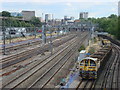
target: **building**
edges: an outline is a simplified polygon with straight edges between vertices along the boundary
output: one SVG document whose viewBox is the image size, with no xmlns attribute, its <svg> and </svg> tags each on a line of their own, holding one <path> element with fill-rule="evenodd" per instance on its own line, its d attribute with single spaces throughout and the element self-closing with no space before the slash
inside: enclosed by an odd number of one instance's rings
<svg viewBox="0 0 120 90">
<path fill-rule="evenodd" d="M 81 21 L 78 19 L 77 19 L 73 22 L 77 22 L 77 23 Z"/>
<path fill-rule="evenodd" d="M 64 16 L 64 20 L 67 20 L 68 18 L 68 16 Z"/>
<path fill-rule="evenodd" d="M 44 22 L 43 18 L 41 17 L 36 17 L 42 22 Z"/>
<path fill-rule="evenodd" d="M 67 20 L 65 21 L 70 20 L 74 20 L 74 17 L 72 17 L 64 16 L 64 20 Z"/>
<path fill-rule="evenodd" d="M 61 23 L 61 19 L 55 19 L 54 21 L 54 25 L 60 25 Z"/>
<path fill-rule="evenodd" d="M 80 12 L 79 18 L 82 19 L 88 19 L 88 12 Z"/>
<path fill-rule="evenodd" d="M 88 19 L 88 12 L 84 12 L 84 19 Z"/>
<path fill-rule="evenodd" d="M 83 19 L 84 17 L 84 13 L 81 12 L 79 16 L 80 19 Z"/>
<path fill-rule="evenodd" d="M 28 21 L 32 19 L 32 17 L 35 17 L 35 11 L 23 11 L 21 12 L 24 20 L 28 20 Z"/>
<path fill-rule="evenodd" d="M 18 12 L 11 12 L 11 14 L 10 12 L 11 16 L 17 17 L 18 16 L 22 16 L 22 14 Z"/>
<path fill-rule="evenodd" d="M 52 20 L 53 18 L 53 14 L 45 14 L 45 21 L 47 22 Z"/>
<path fill-rule="evenodd" d="M 72 21 L 73 19 L 74 21 L 74 17 L 70 17 Z"/>
<path fill-rule="evenodd" d="M 120 16 L 120 0 L 118 3 L 118 16 Z"/>
</svg>

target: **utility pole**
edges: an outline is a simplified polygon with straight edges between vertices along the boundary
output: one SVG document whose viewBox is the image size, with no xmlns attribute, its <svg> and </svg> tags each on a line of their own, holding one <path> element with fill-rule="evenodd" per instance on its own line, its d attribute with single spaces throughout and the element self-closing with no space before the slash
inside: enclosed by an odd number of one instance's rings
<svg viewBox="0 0 120 90">
<path fill-rule="evenodd" d="M 46 42 L 46 36 L 45 33 L 46 35 L 45 30 L 45 25 L 42 25 L 42 40 L 44 45 Z"/>
<path fill-rule="evenodd" d="M 9 21 L 9 27 L 10 25 L 9 30 L 9 37 L 10 35 L 9 40 L 10 44 L 11 42 L 11 21 Z"/>
<path fill-rule="evenodd" d="M 57 30 L 57 38 L 59 35 L 60 27 L 58 27 Z"/>
<path fill-rule="evenodd" d="M 37 30 L 35 26 L 34 28 L 35 37 L 36 39 L 36 32 L 37 34 L 36 30 Z"/>
<path fill-rule="evenodd" d="M 6 49 L 5 44 L 6 46 L 5 39 L 5 20 L 3 16 L 2 26 L 3 38 L 3 48 L 4 52 L 3 50 L 3 55 L 6 55 Z"/>
<path fill-rule="evenodd" d="M 52 32 L 51 28 L 49 28 L 50 32 L 50 46 L 51 56 L 53 53 L 53 48 L 52 37 Z"/>
</svg>

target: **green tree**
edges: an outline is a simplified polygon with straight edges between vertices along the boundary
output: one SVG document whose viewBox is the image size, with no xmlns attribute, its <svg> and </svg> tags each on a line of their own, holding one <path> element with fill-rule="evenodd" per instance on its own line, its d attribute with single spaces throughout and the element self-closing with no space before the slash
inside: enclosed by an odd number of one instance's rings
<svg viewBox="0 0 120 90">
<path fill-rule="evenodd" d="M 78 49 L 79 53 L 81 50 L 85 50 L 85 46 L 83 45 L 79 47 L 81 48 Z"/>
<path fill-rule="evenodd" d="M 30 23 L 37 27 L 41 27 L 42 25 L 41 20 L 40 22 L 39 18 L 33 17 L 30 21 Z"/>
<path fill-rule="evenodd" d="M 120 25 L 119 27 L 120 21 L 120 17 L 116 17 L 118 16 L 113 14 L 107 17 L 97 18 L 98 19 L 92 18 L 90 18 L 88 19 L 94 23 L 100 24 L 99 25 L 99 30 L 97 31 L 104 31 L 109 33 L 113 35 L 118 39 L 120 40 L 120 27 L 119 29 Z"/>
<path fill-rule="evenodd" d="M 8 17 L 12 17 L 11 16 L 10 12 L 6 11 L 2 11 L 2 16 Z"/>
<path fill-rule="evenodd" d="M 117 35 L 116 35 L 119 40 L 120 40 L 120 15 L 118 18 L 117 30 Z"/>
<path fill-rule="evenodd" d="M 112 14 L 109 16 L 107 17 L 112 19 L 114 18 L 115 20 L 117 17 L 117 15 L 113 14 Z"/>
</svg>

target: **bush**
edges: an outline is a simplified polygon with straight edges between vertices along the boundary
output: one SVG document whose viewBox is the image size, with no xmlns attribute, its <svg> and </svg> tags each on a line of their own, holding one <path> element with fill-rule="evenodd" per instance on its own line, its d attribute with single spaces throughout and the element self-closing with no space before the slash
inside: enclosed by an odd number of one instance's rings
<svg viewBox="0 0 120 90">
<path fill-rule="evenodd" d="M 78 49 L 79 53 L 81 50 L 85 50 L 85 46 L 83 45 Z"/>
</svg>

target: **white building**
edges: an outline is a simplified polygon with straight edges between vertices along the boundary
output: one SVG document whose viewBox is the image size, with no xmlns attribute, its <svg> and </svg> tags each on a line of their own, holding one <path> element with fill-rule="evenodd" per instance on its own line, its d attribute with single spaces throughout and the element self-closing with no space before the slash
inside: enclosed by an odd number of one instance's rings
<svg viewBox="0 0 120 90">
<path fill-rule="evenodd" d="M 79 17 L 81 19 L 88 19 L 88 12 L 80 12 Z"/>
<path fill-rule="evenodd" d="M 45 21 L 47 22 L 53 19 L 53 14 L 45 14 Z"/>
</svg>

